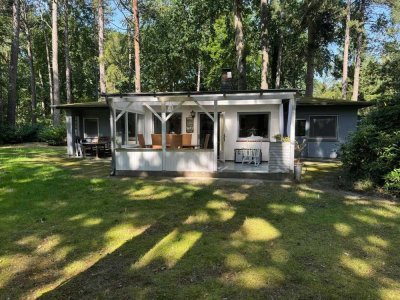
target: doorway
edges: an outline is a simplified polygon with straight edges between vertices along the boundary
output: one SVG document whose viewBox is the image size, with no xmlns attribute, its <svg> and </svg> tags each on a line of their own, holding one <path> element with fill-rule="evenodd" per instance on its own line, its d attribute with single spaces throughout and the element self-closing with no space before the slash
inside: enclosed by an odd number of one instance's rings
<svg viewBox="0 0 400 300">
<path fill-rule="evenodd" d="M 204 113 L 199 113 L 199 144 L 203 147 L 205 140 L 207 134 L 210 134 L 210 137 L 207 149 L 213 149 L 213 142 L 214 124 L 212 120 Z M 219 112 L 218 115 L 218 140 L 217 138 L 218 143 L 217 147 L 218 151 L 218 158 L 225 156 L 220 152 L 223 152 L 224 147 L 221 143 L 221 138 L 224 142 L 225 138 L 224 131 L 224 114 Z M 213 116 L 212 112 L 209 113 Z"/>
</svg>

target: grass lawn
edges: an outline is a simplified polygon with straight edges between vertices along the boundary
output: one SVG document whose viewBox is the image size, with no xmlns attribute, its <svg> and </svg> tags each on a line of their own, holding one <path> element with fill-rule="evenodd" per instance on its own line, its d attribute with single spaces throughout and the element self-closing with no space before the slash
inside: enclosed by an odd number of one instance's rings
<svg viewBox="0 0 400 300">
<path fill-rule="evenodd" d="M 41 296 L 45 299 L 130 299 L 238 299 L 321 298 L 400 299 L 400 207 L 398 203 L 333 191 L 329 186 L 337 164 L 309 164 L 305 183 L 300 185 L 234 180 L 207 181 L 145 180 L 108 177 L 109 161 L 66 159 L 64 148 L 36 146 L 0 147 L 0 299 L 34 298 Z"/>
</svg>

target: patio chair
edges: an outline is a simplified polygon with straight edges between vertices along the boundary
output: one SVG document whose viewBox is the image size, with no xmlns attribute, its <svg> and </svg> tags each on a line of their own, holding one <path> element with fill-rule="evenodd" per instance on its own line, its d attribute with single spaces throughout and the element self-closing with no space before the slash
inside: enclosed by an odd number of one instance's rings
<svg viewBox="0 0 400 300">
<path fill-rule="evenodd" d="M 208 149 L 208 146 L 210 138 L 210 134 L 206 134 L 204 142 L 203 149 Z"/>
<path fill-rule="evenodd" d="M 83 155 L 82 146 L 82 139 L 80 137 L 76 137 L 75 140 L 75 156 L 80 157 L 84 156 Z"/>
<path fill-rule="evenodd" d="M 242 163 L 250 163 L 248 164 L 254 163 L 255 166 L 259 166 L 261 163 L 261 141 L 259 140 L 255 140 L 250 142 L 246 142 L 245 147 L 242 151 L 243 154 Z"/>
<path fill-rule="evenodd" d="M 98 145 L 99 149 L 100 150 L 104 151 L 104 154 L 111 154 L 111 138 L 107 136 L 102 136 L 98 138 L 98 143 L 105 143 L 102 146 Z"/>
<path fill-rule="evenodd" d="M 253 144 L 252 148 L 252 152 L 253 160 L 255 166 L 259 166 L 261 163 L 261 141 L 255 141 L 251 144 Z"/>
<path fill-rule="evenodd" d="M 162 149 L 162 135 L 160 134 L 151 134 L 152 142 L 152 148 L 155 149 Z"/>
<path fill-rule="evenodd" d="M 182 135 L 180 134 L 168 134 L 167 137 L 167 144 L 169 145 L 170 149 L 178 149 L 182 148 Z"/>
<path fill-rule="evenodd" d="M 192 144 L 192 134 L 190 133 L 186 133 L 182 134 L 182 145 L 185 146 L 190 147 Z"/>
<path fill-rule="evenodd" d="M 245 149 L 242 149 L 242 164 L 247 163 L 251 163 L 253 160 L 253 153 L 252 149 L 247 148 L 243 148 Z"/>
<path fill-rule="evenodd" d="M 140 148 L 151 148 L 151 145 L 146 145 L 145 143 L 145 139 L 143 134 L 138 134 L 138 141 Z"/>
</svg>

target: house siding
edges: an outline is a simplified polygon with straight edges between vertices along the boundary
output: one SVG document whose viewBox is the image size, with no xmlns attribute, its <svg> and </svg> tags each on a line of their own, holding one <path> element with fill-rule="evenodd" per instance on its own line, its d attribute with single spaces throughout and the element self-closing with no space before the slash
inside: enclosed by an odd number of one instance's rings
<svg viewBox="0 0 400 300">
<path fill-rule="evenodd" d="M 297 120 L 302 119 L 306 119 L 306 130 L 307 146 L 303 153 L 303 157 L 316 158 L 329 158 L 332 150 L 339 150 L 341 144 L 345 143 L 348 139 L 349 135 L 357 129 L 358 111 L 358 107 L 328 106 L 319 106 L 297 106 L 296 118 Z M 319 138 L 313 139 L 309 138 L 310 116 L 329 116 L 334 115 L 338 117 L 337 127 L 337 139 L 329 139 Z M 296 137 L 299 142 L 304 138 Z"/>
<path fill-rule="evenodd" d="M 110 116 L 109 109 L 103 109 L 82 109 L 66 110 L 67 139 L 67 155 L 71 156 L 75 155 L 75 139 L 78 137 L 83 138 L 84 136 L 83 120 L 86 118 L 94 118 L 98 119 L 99 129 L 99 136 L 104 136 L 111 137 L 110 122 Z M 75 120 L 78 119 L 79 128 L 77 131 L 77 135 L 75 134 L 76 130 L 75 125 L 76 127 Z"/>
</svg>

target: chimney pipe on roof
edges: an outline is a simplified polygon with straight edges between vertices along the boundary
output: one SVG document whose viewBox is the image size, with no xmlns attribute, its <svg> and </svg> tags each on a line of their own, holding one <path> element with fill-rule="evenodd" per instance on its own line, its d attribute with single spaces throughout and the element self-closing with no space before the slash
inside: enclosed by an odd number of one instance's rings
<svg viewBox="0 0 400 300">
<path fill-rule="evenodd" d="M 224 68 L 222 69 L 221 80 L 221 91 L 228 91 L 232 90 L 232 72 L 230 68 Z"/>
</svg>

